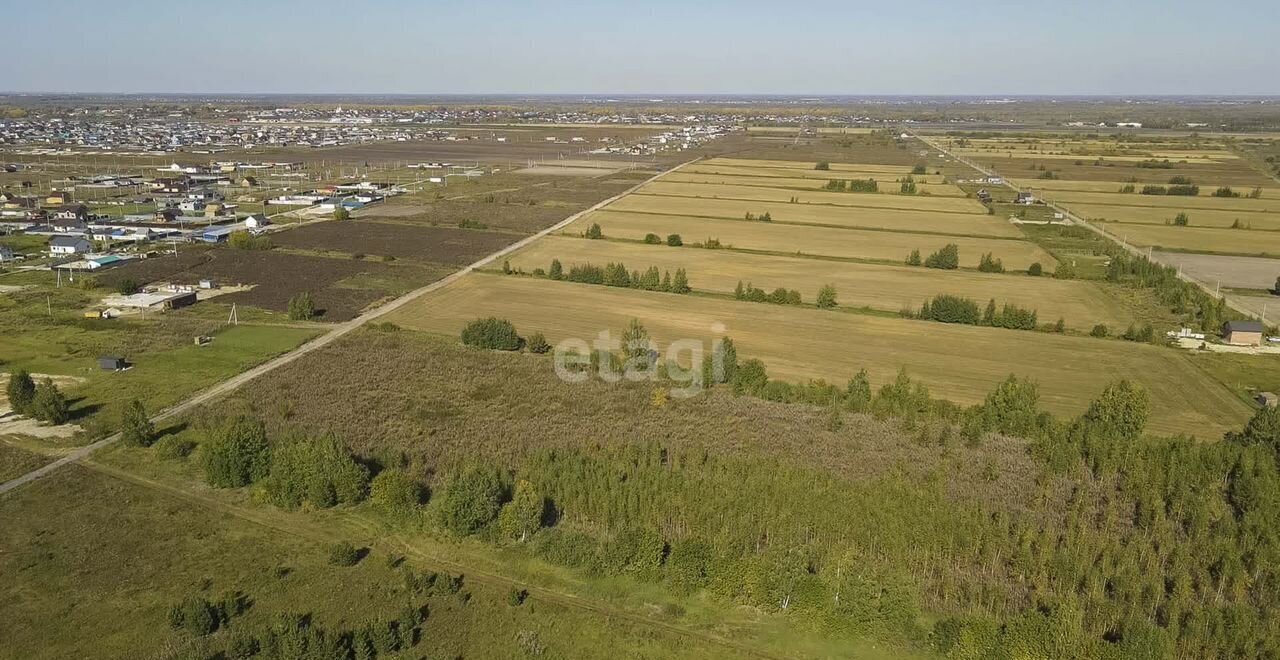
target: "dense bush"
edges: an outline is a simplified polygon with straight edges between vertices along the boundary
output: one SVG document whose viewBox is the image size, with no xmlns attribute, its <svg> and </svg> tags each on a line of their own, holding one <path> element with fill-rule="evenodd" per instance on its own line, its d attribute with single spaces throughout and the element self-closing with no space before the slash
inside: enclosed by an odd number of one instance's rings
<svg viewBox="0 0 1280 660">
<path fill-rule="evenodd" d="M 396 468 L 389 468 L 378 473 L 370 482 L 369 499 L 374 506 L 385 513 L 395 516 L 407 516 L 415 512 L 422 503 L 423 489 L 416 481 L 403 470 Z"/>
<path fill-rule="evenodd" d="M 918 316 L 919 318 L 947 323 L 956 323 L 976 325 L 980 322 L 981 318 L 977 303 L 969 299 L 941 293 L 923 304 Z"/>
<path fill-rule="evenodd" d="M 69 404 L 64 395 L 51 379 L 45 377 L 35 388 L 30 403 L 25 406 L 25 414 L 37 420 L 48 424 L 60 425 L 70 421 L 70 409 Z"/>
<path fill-rule="evenodd" d="M 209 438 L 201 445 L 201 454 L 206 480 L 212 486 L 226 488 L 245 486 L 260 480 L 266 476 L 271 467 L 271 450 L 267 440 L 265 428 L 259 421 L 242 416 L 224 422 L 221 427 L 211 432 Z"/>
<path fill-rule="evenodd" d="M 823 309 L 829 309 L 837 306 L 837 293 L 835 287 L 830 284 L 825 284 L 819 290 L 815 298 L 815 303 L 818 308 Z"/>
<path fill-rule="evenodd" d="M 24 369 L 16 369 L 10 376 L 6 391 L 10 407 L 16 414 L 27 414 L 35 396 L 36 386 L 30 374 Z"/>
<path fill-rule="evenodd" d="M 125 406 L 122 416 L 121 425 L 122 440 L 128 445 L 140 447 L 150 446 L 154 440 L 156 432 L 154 426 L 150 420 L 141 401 L 135 399 Z"/>
<path fill-rule="evenodd" d="M 521 349 L 522 341 L 518 335 L 514 326 L 507 320 L 494 317 L 483 319 L 478 319 L 471 322 L 464 328 L 461 334 L 461 339 L 464 344 L 486 349 L 514 351 Z"/>
<path fill-rule="evenodd" d="M 328 559 L 329 563 L 336 566 L 349 567 L 359 563 L 361 556 L 361 551 L 349 542 L 344 541 L 336 543 L 330 545 L 328 549 Z"/>
<path fill-rule="evenodd" d="M 290 298 L 287 309 L 288 317 L 291 320 L 311 320 L 316 316 L 317 312 L 315 304 L 309 292 L 302 292 Z"/>
<path fill-rule="evenodd" d="M 995 273 L 1004 273 L 1004 268 L 1001 260 L 993 257 L 991 253 L 986 253 L 981 257 L 978 269 L 982 272 Z"/>
<path fill-rule="evenodd" d="M 678 234 L 669 234 L 666 239 L 666 245 L 674 247 L 679 247 L 683 245 L 682 237 Z"/>
<path fill-rule="evenodd" d="M 368 489 L 368 469 L 356 461 L 344 444 L 333 434 L 318 436 L 297 436 L 278 443 L 272 453 L 271 466 L 263 485 L 268 500 L 277 506 L 290 509 L 305 505 L 318 508 L 325 508 L 340 504 L 354 504 L 364 499 Z"/>
</svg>

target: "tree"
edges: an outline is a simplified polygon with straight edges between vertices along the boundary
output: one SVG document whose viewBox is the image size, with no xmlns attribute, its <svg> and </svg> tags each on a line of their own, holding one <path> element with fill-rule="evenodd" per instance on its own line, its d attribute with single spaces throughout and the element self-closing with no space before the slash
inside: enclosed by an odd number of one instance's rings
<svg viewBox="0 0 1280 660">
<path fill-rule="evenodd" d="M 632 318 L 624 329 L 621 336 L 621 347 L 627 361 L 635 361 L 640 362 L 647 366 L 649 362 L 652 345 L 649 334 L 643 324 L 636 318 Z"/>
<path fill-rule="evenodd" d="M 506 539 L 524 542 L 541 527 L 545 506 L 545 500 L 530 481 L 520 479 L 515 484 L 512 500 L 503 506 L 498 516 L 498 528 Z"/>
<path fill-rule="evenodd" d="M 932 254 L 925 260 L 924 265 L 929 268 L 948 269 L 957 269 L 959 266 L 958 245 L 954 244 L 948 244 Z"/>
<path fill-rule="evenodd" d="M 141 401 L 134 398 L 126 407 L 122 415 L 121 428 L 122 438 L 125 443 L 132 446 L 143 447 L 150 446 L 154 440 L 156 432 L 154 426 L 150 420 Z"/>
<path fill-rule="evenodd" d="M 396 516 L 406 516 L 417 510 L 422 500 L 422 487 L 402 469 L 390 468 L 382 471 L 371 481 L 369 499 L 374 506 L 386 513 Z"/>
<path fill-rule="evenodd" d="M 660 236 L 654 233 L 649 233 L 644 236 L 643 242 L 651 245 L 658 245 L 662 243 L 662 240 Z"/>
<path fill-rule="evenodd" d="M 207 483 L 215 487 L 224 488 L 241 487 L 255 482 L 267 476 L 271 463 L 271 452 L 262 423 L 246 416 L 241 416 L 224 423 L 200 448 Z"/>
<path fill-rule="evenodd" d="M 922 260 L 920 252 L 918 249 L 913 249 L 905 261 L 906 265 L 913 266 L 919 266 L 922 264 Z"/>
<path fill-rule="evenodd" d="M 1104 324 L 1097 324 L 1091 329 L 1090 334 L 1091 336 L 1100 338 L 1108 336 L 1109 332 L 1108 326 Z"/>
<path fill-rule="evenodd" d="M 1280 408 L 1264 406 L 1255 413 L 1240 432 L 1226 432 L 1225 437 L 1227 441 L 1246 446 L 1261 445 L 1280 455 Z"/>
<path fill-rule="evenodd" d="M 980 258 L 979 271 L 991 273 L 1003 273 L 1004 269 L 1001 260 L 994 258 L 992 253 L 986 253 Z"/>
<path fill-rule="evenodd" d="M 515 351 L 520 349 L 522 341 L 518 335 L 514 326 L 507 320 L 494 317 L 483 319 L 478 319 L 471 322 L 464 328 L 461 334 L 461 339 L 464 344 L 485 349 Z"/>
<path fill-rule="evenodd" d="M 309 292 L 304 291 L 291 298 L 288 303 L 288 318 L 291 320 L 312 320 L 316 315 L 316 308 L 313 300 Z"/>
<path fill-rule="evenodd" d="M 347 221 L 351 216 L 350 211 L 346 208 L 342 206 L 338 206 L 333 213 L 333 219 L 339 221 Z"/>
<path fill-rule="evenodd" d="M 666 241 L 667 245 L 673 247 L 679 247 L 683 245 L 681 235 L 677 234 L 671 234 L 667 236 Z"/>
<path fill-rule="evenodd" d="M 36 386 L 30 374 L 24 369 L 18 369 L 10 375 L 7 390 L 7 397 L 11 408 L 15 413 L 26 415 L 35 396 Z"/>
<path fill-rule="evenodd" d="M 1149 400 L 1147 391 L 1142 387 L 1125 380 L 1120 380 L 1107 386 L 1098 398 L 1093 401 L 1085 412 L 1076 422 L 1076 428 L 1093 437 L 1124 441 L 1136 439 L 1143 432 L 1149 413 Z"/>
<path fill-rule="evenodd" d="M 922 175 L 927 174 L 927 168 L 925 164 L 916 164 L 913 168 L 911 172 L 912 175 Z"/>
<path fill-rule="evenodd" d="M 829 162 L 825 161 L 821 161 L 815 165 L 814 169 L 820 171 L 826 171 L 830 170 L 830 166 Z"/>
<path fill-rule="evenodd" d="M 676 270 L 671 287 L 671 292 L 679 294 L 688 294 L 691 290 L 685 269 L 681 268 Z"/>
<path fill-rule="evenodd" d="M 835 287 L 830 284 L 824 284 L 819 290 L 816 297 L 815 302 L 818 308 L 827 309 L 833 308 L 837 306 L 837 293 Z"/>
<path fill-rule="evenodd" d="M 1032 276 L 1041 276 L 1043 272 L 1043 268 L 1040 262 L 1033 262 L 1028 269 L 1028 274 Z"/>
<path fill-rule="evenodd" d="M 564 278 L 564 275 L 562 263 L 557 259 L 553 259 L 548 270 L 548 278 L 555 280 L 560 280 Z"/>
<path fill-rule="evenodd" d="M 193 596 L 186 599 L 181 603 L 170 608 L 167 617 L 170 627 L 176 630 L 183 631 L 195 636 L 204 636 L 212 633 L 218 628 L 221 617 L 216 608 L 205 599 Z"/>
<path fill-rule="evenodd" d="M 117 292 L 121 295 L 130 295 L 138 293 L 141 289 L 141 285 L 137 281 L 130 278 L 126 278 L 119 281 L 115 287 Z"/>
<path fill-rule="evenodd" d="M 51 379 L 45 378 L 35 389 L 30 403 L 27 408 L 27 415 L 39 421 L 54 425 L 60 425 L 66 423 L 70 418 L 69 404 L 64 396 Z"/>
<path fill-rule="evenodd" d="M 476 533 L 491 523 L 498 516 L 502 489 L 501 483 L 496 472 L 491 469 L 475 466 L 464 469 L 450 480 L 441 499 L 439 513 L 443 527 L 457 535 L 468 535 Z"/>
<path fill-rule="evenodd" d="M 845 407 L 849 410 L 855 412 L 866 412 L 870 407 L 872 395 L 867 369 L 862 369 L 847 384 L 845 392 Z"/>
<path fill-rule="evenodd" d="M 232 249 L 249 250 L 266 250 L 272 248 L 270 237 L 263 235 L 256 236 L 247 230 L 239 230 L 231 233 L 228 239 L 228 244 Z"/>
<path fill-rule="evenodd" d="M 589 239 L 599 239 L 603 238 L 603 235 L 601 227 L 598 223 L 593 223 L 588 229 L 585 234 L 585 237 Z"/>
<path fill-rule="evenodd" d="M 769 382 L 765 365 L 760 360 L 752 358 L 742 362 L 738 367 L 731 382 L 735 394 L 757 394 L 763 390 Z"/>
<path fill-rule="evenodd" d="M 1172 221 L 1173 226 L 1189 226 L 1189 217 L 1187 213 L 1183 212 L 1179 212 Z"/>
</svg>

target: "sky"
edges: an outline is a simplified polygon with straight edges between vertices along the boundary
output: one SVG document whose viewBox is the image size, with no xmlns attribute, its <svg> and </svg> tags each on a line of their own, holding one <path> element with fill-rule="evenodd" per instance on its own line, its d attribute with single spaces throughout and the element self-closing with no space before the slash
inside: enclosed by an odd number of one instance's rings
<svg viewBox="0 0 1280 660">
<path fill-rule="evenodd" d="M 809 2 L 692 0 L 647 2 L 506 0 L 475 2 L 282 0 L 187 2 L 180 0 L 0 0 L 0 16 L 6 25 L 0 92 L 411 94 L 840 94 L 855 95 L 1280 94 L 1280 3 L 1275 0 L 1226 0 L 1214 3 L 1173 0 L 984 1 L 947 0 Z"/>
</svg>

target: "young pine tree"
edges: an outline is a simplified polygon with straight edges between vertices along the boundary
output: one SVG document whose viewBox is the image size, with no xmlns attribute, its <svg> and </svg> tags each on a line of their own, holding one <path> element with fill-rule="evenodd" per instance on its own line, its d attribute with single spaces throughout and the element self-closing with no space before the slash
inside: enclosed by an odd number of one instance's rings
<svg viewBox="0 0 1280 660">
<path fill-rule="evenodd" d="M 36 386 L 29 373 L 24 369 L 20 369 L 11 374 L 7 388 L 7 396 L 11 409 L 18 414 L 28 414 L 28 410 L 35 396 Z"/>
<path fill-rule="evenodd" d="M 155 438 L 156 431 L 154 426 L 150 420 L 141 401 L 134 399 L 126 407 L 122 415 L 121 430 L 123 441 L 128 445 L 140 447 L 147 447 L 151 445 Z"/>
</svg>

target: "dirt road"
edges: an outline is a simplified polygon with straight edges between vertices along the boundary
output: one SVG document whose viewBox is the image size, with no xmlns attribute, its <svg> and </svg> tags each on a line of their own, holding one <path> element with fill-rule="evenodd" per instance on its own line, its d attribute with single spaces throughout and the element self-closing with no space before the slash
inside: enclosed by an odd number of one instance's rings
<svg viewBox="0 0 1280 660">
<path fill-rule="evenodd" d="M 398 309 L 425 295 L 449 285 L 470 273 L 543 237 L 564 228 L 578 219 L 607 205 L 643 186 L 694 161 L 688 161 L 652 177 L 612 197 L 574 214 L 551 226 L 486 256 L 440 280 L 408 293 L 384 305 L 338 325 L 328 332 L 288 353 L 276 357 L 203 391 L 184 401 L 155 415 L 152 419 L 157 423 L 184 413 L 230 392 L 253 379 L 290 363 L 309 353 L 329 345 L 364 324 Z M 115 434 L 74 451 L 45 466 L 0 485 L 0 495 L 45 476 L 68 464 L 83 460 L 98 450 L 119 440 L 121 435 Z"/>
</svg>

